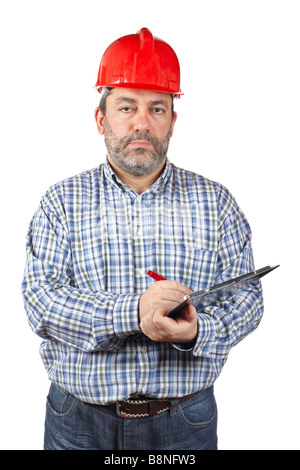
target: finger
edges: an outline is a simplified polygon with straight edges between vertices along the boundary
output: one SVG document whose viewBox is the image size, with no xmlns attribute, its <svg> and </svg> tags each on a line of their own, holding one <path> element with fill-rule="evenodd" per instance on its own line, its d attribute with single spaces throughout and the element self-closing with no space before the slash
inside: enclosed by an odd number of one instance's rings
<svg viewBox="0 0 300 470">
<path fill-rule="evenodd" d="M 195 316 L 197 316 L 197 312 L 195 308 L 192 304 L 188 304 L 186 308 L 186 312 L 187 316 L 191 317 L 192 319 Z"/>
<path fill-rule="evenodd" d="M 155 318 L 156 321 L 159 321 L 159 319 L 165 316 L 165 310 L 162 308 L 160 308 L 156 310 L 153 315 L 153 319 Z"/>
<path fill-rule="evenodd" d="M 161 289 L 172 290 L 177 291 L 182 293 L 185 295 L 189 295 L 193 293 L 193 291 L 188 287 L 181 283 L 177 281 L 160 281 L 159 283 L 159 287 L 163 288 Z"/>
<path fill-rule="evenodd" d="M 192 304 L 188 304 L 185 308 L 180 314 L 180 315 L 173 320 L 180 324 L 185 323 L 185 322 L 192 323 L 197 321 L 197 312 L 195 308 L 194 308 Z"/>
<path fill-rule="evenodd" d="M 160 299 L 161 301 L 170 302 L 178 304 L 182 303 L 186 298 L 186 295 L 188 295 L 183 293 L 183 292 L 172 290 L 174 291 L 168 291 L 166 290 L 161 293 Z"/>
<path fill-rule="evenodd" d="M 162 333 L 164 333 L 168 332 L 171 327 L 172 329 L 172 319 L 166 316 L 166 311 L 163 309 L 159 308 L 154 312 L 153 319 L 153 323 L 158 330 Z"/>
</svg>

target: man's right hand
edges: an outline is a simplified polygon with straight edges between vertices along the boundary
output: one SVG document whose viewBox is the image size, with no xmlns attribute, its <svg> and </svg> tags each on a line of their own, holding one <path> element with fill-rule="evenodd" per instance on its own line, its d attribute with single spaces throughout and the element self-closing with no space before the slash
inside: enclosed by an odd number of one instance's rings
<svg viewBox="0 0 300 470">
<path fill-rule="evenodd" d="M 141 329 L 145 335 L 155 341 L 184 342 L 190 342 L 194 340 L 197 334 L 198 327 L 197 318 L 197 313 L 193 306 L 189 305 L 185 310 L 182 316 L 175 320 L 165 316 L 171 309 L 183 301 L 185 296 L 192 294 L 191 289 L 176 281 L 158 281 L 150 286 L 140 297 L 139 308 L 139 319 Z"/>
<path fill-rule="evenodd" d="M 183 301 L 185 296 L 192 294 L 191 289 L 176 281 L 159 281 L 154 283 L 141 295 L 139 305 L 139 319 L 140 323 L 145 314 L 153 313 L 157 310 L 160 309 L 164 310 L 166 314 L 174 307 Z"/>
</svg>

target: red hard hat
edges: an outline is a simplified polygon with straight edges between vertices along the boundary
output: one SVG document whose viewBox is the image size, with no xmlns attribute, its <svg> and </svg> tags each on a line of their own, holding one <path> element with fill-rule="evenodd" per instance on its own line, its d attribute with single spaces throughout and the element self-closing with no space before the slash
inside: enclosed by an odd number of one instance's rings
<svg viewBox="0 0 300 470">
<path fill-rule="evenodd" d="M 142 28 L 137 34 L 128 35 L 116 40 L 107 48 L 102 57 L 99 69 L 97 82 L 95 86 L 99 92 L 105 87 L 116 87 L 141 89 L 168 93 L 176 95 L 181 95 L 180 84 L 180 68 L 178 59 L 173 49 L 165 42 L 158 38 L 152 36 L 150 30 L 146 28 Z"/>
</svg>

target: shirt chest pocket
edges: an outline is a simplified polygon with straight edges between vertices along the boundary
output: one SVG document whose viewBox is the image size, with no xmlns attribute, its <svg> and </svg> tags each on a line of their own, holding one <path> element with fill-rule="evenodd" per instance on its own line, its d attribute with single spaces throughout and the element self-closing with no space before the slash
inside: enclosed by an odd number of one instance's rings
<svg viewBox="0 0 300 470">
<path fill-rule="evenodd" d="M 213 281 L 213 275 L 215 270 L 216 258 L 216 253 L 212 251 L 200 248 L 193 244 L 187 243 L 182 247 L 175 244 L 175 268 L 179 275 L 179 279 L 181 283 L 189 287 L 194 292 L 201 290 L 211 285 Z"/>
<path fill-rule="evenodd" d="M 213 223 L 205 219 L 199 207 L 192 204 L 175 204 L 163 206 L 163 210 L 150 229 L 153 260 L 152 266 L 168 278 L 176 280 L 191 288 L 194 292 L 212 285 L 217 256 L 217 250 L 215 244 L 211 241 L 216 239 L 215 227 Z"/>
<path fill-rule="evenodd" d="M 165 240 L 157 240 L 157 243 L 153 243 L 154 250 L 152 251 L 153 266 L 167 278 L 171 280 L 176 280 L 189 287 L 195 292 L 205 288 L 211 285 L 213 281 L 213 276 L 215 269 L 217 256 L 216 252 L 198 246 L 191 241 L 185 242 L 182 240 Z"/>
</svg>

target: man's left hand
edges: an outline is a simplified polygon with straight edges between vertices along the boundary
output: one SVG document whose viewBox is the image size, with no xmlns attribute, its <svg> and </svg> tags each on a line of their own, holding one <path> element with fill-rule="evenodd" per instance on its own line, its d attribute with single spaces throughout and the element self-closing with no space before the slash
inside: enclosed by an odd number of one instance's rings
<svg viewBox="0 0 300 470">
<path fill-rule="evenodd" d="M 162 309 L 158 309 L 153 313 L 144 314 L 140 323 L 140 327 L 144 334 L 154 341 L 160 342 L 187 343 L 194 341 L 197 335 L 198 329 L 197 313 L 195 309 L 192 305 L 188 305 L 180 317 L 176 318 L 176 320 L 165 316 L 167 312 Z"/>
</svg>

